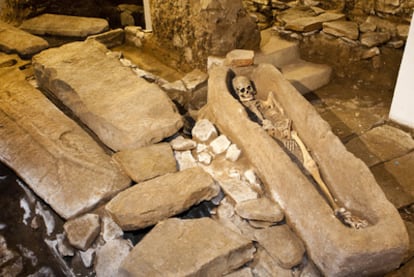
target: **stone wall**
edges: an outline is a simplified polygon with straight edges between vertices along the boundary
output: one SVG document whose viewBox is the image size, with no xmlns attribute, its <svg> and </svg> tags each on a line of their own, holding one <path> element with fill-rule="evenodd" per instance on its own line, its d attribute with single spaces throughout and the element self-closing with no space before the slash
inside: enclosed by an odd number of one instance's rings
<svg viewBox="0 0 414 277">
<path fill-rule="evenodd" d="M 260 35 L 257 27 L 253 20 L 243 7 L 241 0 L 187 0 L 173 1 L 153 0 L 151 3 L 151 13 L 153 24 L 153 31 L 155 39 L 165 48 L 168 48 L 177 53 L 180 59 L 178 67 L 182 67 L 181 64 L 190 64 L 194 67 L 205 68 L 208 55 L 219 56 L 223 56 L 232 49 L 238 48 L 257 49 L 260 42 Z"/>
</svg>

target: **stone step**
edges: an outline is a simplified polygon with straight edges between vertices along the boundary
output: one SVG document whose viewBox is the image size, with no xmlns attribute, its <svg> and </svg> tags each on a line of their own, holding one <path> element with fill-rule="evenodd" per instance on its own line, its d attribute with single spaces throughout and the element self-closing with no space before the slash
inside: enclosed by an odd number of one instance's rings
<svg viewBox="0 0 414 277">
<path fill-rule="evenodd" d="M 288 41 L 284 39 L 273 33 L 272 29 L 266 29 L 261 32 L 261 41 L 260 50 L 255 56 L 254 64 L 267 63 L 272 64 L 277 67 L 281 67 L 287 64 L 295 62 L 300 58 L 299 50 L 297 42 Z"/>
<path fill-rule="evenodd" d="M 286 65 L 281 68 L 281 71 L 285 78 L 291 82 L 292 84 L 301 94 L 305 94 L 320 88 L 329 83 L 332 70 L 330 66 L 322 64 L 318 64 L 302 61 L 296 61 L 298 62 Z"/>
<path fill-rule="evenodd" d="M 49 49 L 37 55 L 33 59 L 35 75 L 40 87 L 52 94 L 73 111 L 75 115 L 89 127 L 107 146 L 116 151 L 136 148 L 155 143 L 176 133 L 183 125 L 182 119 L 173 103 L 163 91 L 155 84 L 138 77 L 129 67 L 123 66 L 115 55 L 108 55 L 109 51 L 101 44 L 93 40 L 83 42 L 76 42 L 67 44 L 58 48 Z"/>
<path fill-rule="evenodd" d="M 0 21 L 0 51 L 8 53 L 16 53 L 22 56 L 29 56 L 37 53 L 49 47 L 49 45 L 47 41 L 41 38 L 24 31 L 23 31 L 4 22 Z"/>
<path fill-rule="evenodd" d="M 21 29 L 30 33 L 37 35 L 50 35 L 68 37 L 76 37 L 85 38 L 90 35 L 101 33 L 109 29 L 109 24 L 105 19 L 99 18 L 84 17 L 53 14 L 45 14 L 35 17 L 34 17 L 24 21 L 20 26 Z"/>
<path fill-rule="evenodd" d="M 130 185 L 131 180 L 113 165 L 111 159 L 93 139 L 80 127 L 59 110 L 41 93 L 24 80 L 25 76 L 17 70 L 15 75 L 10 73 L 0 76 L 0 139 L 0 160 L 14 170 L 21 179 L 40 197 L 47 203 L 62 217 L 66 219 L 74 217 L 93 208 L 103 200 L 109 198 Z"/>
</svg>

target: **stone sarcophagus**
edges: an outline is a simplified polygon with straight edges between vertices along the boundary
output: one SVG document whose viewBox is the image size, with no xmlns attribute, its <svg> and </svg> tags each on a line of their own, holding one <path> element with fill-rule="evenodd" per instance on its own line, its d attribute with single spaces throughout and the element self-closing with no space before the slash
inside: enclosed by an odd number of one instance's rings
<svg viewBox="0 0 414 277">
<path fill-rule="evenodd" d="M 215 67 L 211 69 L 208 90 L 208 103 L 202 115 L 214 122 L 219 129 L 239 145 L 258 173 L 263 182 L 266 192 L 284 209 L 288 223 L 304 241 L 309 256 L 326 276 L 355 276 L 378 275 L 391 271 L 399 266 L 408 248 L 408 237 L 406 229 L 397 211 L 386 198 L 366 165 L 347 150 L 339 139 L 332 132 L 329 125 L 321 118 L 317 112 L 280 73 L 274 66 L 266 64 L 261 64 L 251 72 L 249 77 L 256 88 L 258 100 L 264 100 L 271 95 L 280 105 L 287 116 L 292 120 L 293 128 L 298 134 L 318 166 L 321 177 L 328 186 L 334 201 L 368 223 L 362 228 L 351 228 L 338 219 L 333 209 L 332 204 L 320 190 L 316 183 L 286 152 L 260 125 L 250 119 L 244 106 L 232 93 L 232 81 L 235 75 L 233 71 L 226 67 Z"/>
</svg>

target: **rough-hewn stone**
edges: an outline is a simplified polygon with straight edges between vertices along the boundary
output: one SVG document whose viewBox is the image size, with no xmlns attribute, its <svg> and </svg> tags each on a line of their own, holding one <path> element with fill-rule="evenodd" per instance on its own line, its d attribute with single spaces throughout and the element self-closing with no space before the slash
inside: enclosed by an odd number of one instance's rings
<svg viewBox="0 0 414 277">
<path fill-rule="evenodd" d="M 130 68 L 122 66 L 118 59 L 105 53 L 109 51 L 101 44 L 93 41 L 70 43 L 58 48 L 50 49 L 35 56 L 33 60 L 36 77 L 41 88 L 49 91 L 74 112 L 106 145 L 115 150 L 133 149 L 157 142 L 175 133 L 183 124 L 181 118 L 172 102 L 162 90 L 155 84 L 151 84 L 141 78 L 137 78 Z"/>
<path fill-rule="evenodd" d="M 75 37 L 85 37 L 103 32 L 109 29 L 108 22 L 104 19 L 100 18 L 96 18 L 73 16 L 53 14 L 42 14 L 42 15 L 26 20 L 20 25 L 21 29 L 33 34 L 40 35 L 51 35 Z"/>
<path fill-rule="evenodd" d="M 24 56 L 27 55 L 32 55 L 37 53 L 49 47 L 49 45 L 47 41 L 41 38 L 28 33 L 10 25 L 0 21 L 0 34 L 1 32 L 0 41 L 0 50 L 7 53 L 17 53 Z"/>
<path fill-rule="evenodd" d="M 304 32 L 309 32 L 322 29 L 322 24 L 325 22 L 344 19 L 345 15 L 344 14 L 332 13 L 327 12 L 317 16 L 307 17 L 292 18 L 286 22 L 285 28 L 290 30 Z"/>
<path fill-rule="evenodd" d="M 230 230 L 220 225 L 209 218 L 202 218 L 189 220 L 169 219 L 158 224 L 138 243 L 124 261 L 120 269 L 120 276 L 221 276 L 238 268 L 252 259 L 255 250 L 251 242 Z"/>
<path fill-rule="evenodd" d="M 324 22 L 323 25 L 323 31 L 326 33 L 331 34 L 335 36 L 342 37 L 346 37 L 354 40 L 358 39 L 359 35 L 359 31 L 358 24 L 354 22 L 348 21 L 334 21 L 330 22 Z"/>
<path fill-rule="evenodd" d="M 125 40 L 125 34 L 123 29 L 118 28 L 118 29 L 111 30 L 100 34 L 88 36 L 87 40 L 93 39 L 103 44 L 108 48 L 119 46 L 123 44 Z"/>
<path fill-rule="evenodd" d="M 227 90 L 228 67 L 217 67 L 210 69 L 208 104 L 201 114 L 207 117 L 216 124 L 219 130 L 228 135 L 231 140 L 242 148 L 244 154 L 254 166 L 268 193 L 281 206 L 290 225 L 305 244 L 310 257 L 326 276 L 342 276 L 356 274 L 362 270 L 368 274 L 380 274 L 391 270 L 399 266 L 408 247 L 408 236 L 400 216 L 379 187 L 371 173 L 364 163 L 348 152 L 340 141 L 332 132 L 329 126 L 316 111 L 281 74 L 274 66 L 261 64 L 253 72 L 251 76 L 256 86 L 259 99 L 266 99 L 269 91 L 275 92 L 273 95 L 283 107 L 286 114 L 293 120 L 295 128 L 313 155 L 321 170 L 324 180 L 328 183 L 336 198 L 352 211 L 358 211 L 371 223 L 368 228 L 357 230 L 346 227 L 334 216 L 332 210 L 314 186 L 278 145 L 259 125 L 249 120 L 242 106 L 231 94 L 222 93 Z"/>
<path fill-rule="evenodd" d="M 98 215 L 94 214 L 86 214 L 82 216 L 68 221 L 63 225 L 63 226 L 70 244 L 75 247 L 84 251 L 89 248 L 89 247 L 93 242 L 100 232 L 100 219 Z"/>
<path fill-rule="evenodd" d="M 118 271 L 120 266 L 124 260 L 130 252 L 132 248 L 132 244 L 128 240 L 120 239 L 115 239 L 108 242 L 96 251 L 96 259 L 94 267 L 97 276 L 104 277 L 120 276 Z"/>
<path fill-rule="evenodd" d="M 267 198 L 260 198 L 256 199 L 250 200 L 238 203 L 235 207 L 236 212 L 242 217 L 246 219 L 253 220 L 265 221 L 270 222 L 279 222 L 283 220 L 284 216 L 283 212 L 278 204 L 272 201 Z"/>
<path fill-rule="evenodd" d="M 371 47 L 380 45 L 388 41 L 391 37 L 389 33 L 387 32 L 366 32 L 368 33 L 363 33 L 360 38 L 361 44 L 368 47 Z"/>
<path fill-rule="evenodd" d="M 207 172 L 198 167 L 197 167 L 171 174 L 166 175 L 138 184 L 120 193 L 106 205 L 106 209 L 118 225 L 124 230 L 132 230 L 144 228 L 155 224 L 160 221 L 184 211 L 194 205 L 202 201 L 211 199 L 219 193 L 219 188 Z"/>
<path fill-rule="evenodd" d="M 117 161 L 128 176 L 137 183 L 169 173 L 173 173 L 177 171 L 177 167 L 173 152 L 169 144 L 167 143 L 160 143 L 132 150 L 127 150 L 118 152 L 113 155 L 113 159 Z"/>
<path fill-rule="evenodd" d="M 0 160 L 11 168 L 29 185 L 31 189 L 54 209 L 63 218 L 70 218 L 90 210 L 101 201 L 110 197 L 119 191 L 129 186 L 131 180 L 120 172 L 111 161 L 111 159 L 93 139 L 73 121 L 68 118 L 60 111 L 40 92 L 24 81 L 12 81 L 14 77 L 0 75 L 0 120 L 1 124 L 0 133 L 2 138 L 0 142 Z"/>
</svg>

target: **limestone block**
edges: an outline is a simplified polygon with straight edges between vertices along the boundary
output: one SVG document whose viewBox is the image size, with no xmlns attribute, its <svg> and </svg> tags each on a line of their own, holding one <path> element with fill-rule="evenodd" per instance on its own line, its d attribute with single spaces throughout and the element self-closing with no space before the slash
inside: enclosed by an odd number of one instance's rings
<svg viewBox="0 0 414 277">
<path fill-rule="evenodd" d="M 234 162 L 238 160 L 241 154 L 241 150 L 235 144 L 231 144 L 228 148 L 226 152 L 226 159 L 231 161 Z"/>
<path fill-rule="evenodd" d="M 278 264 L 277 260 L 272 257 L 264 248 L 259 246 L 257 252 L 255 253 L 255 257 L 253 262 L 251 265 L 254 276 L 269 276 L 288 277 L 292 277 L 292 270 L 283 268 Z M 310 275 L 309 277 L 315 277 Z M 308 275 L 304 275 L 304 277 L 306 276 Z"/>
<path fill-rule="evenodd" d="M 251 50 L 235 49 L 226 54 L 226 56 L 225 65 L 239 67 L 252 65 L 254 61 L 254 51 Z"/>
<path fill-rule="evenodd" d="M 209 174 L 205 172 L 199 166 L 172 174 L 168 174 L 136 185 L 120 193 L 106 205 L 106 209 L 118 225 L 124 230 L 134 230 L 144 228 L 153 225 L 162 220 L 185 211 L 193 205 L 212 198 L 219 193 L 219 188 Z"/>
<path fill-rule="evenodd" d="M 177 171 L 176 161 L 172 149 L 168 143 L 161 143 L 132 150 L 127 150 L 118 152 L 113 155 L 113 159 L 117 162 L 128 176 L 137 183 L 169 173 L 173 173 Z"/>
<path fill-rule="evenodd" d="M 184 151 L 191 150 L 195 148 L 196 148 L 197 144 L 196 142 L 190 139 L 186 139 L 182 136 L 178 136 L 177 138 L 173 139 L 170 143 L 173 150 L 180 151 Z"/>
<path fill-rule="evenodd" d="M 336 36 L 341 37 L 345 37 L 354 40 L 358 39 L 359 35 L 359 31 L 358 24 L 354 22 L 350 21 L 333 21 L 331 22 L 324 22 L 323 25 L 323 31 L 326 33 Z"/>
<path fill-rule="evenodd" d="M 410 134 L 399 129 L 388 125 L 383 125 L 372 129 L 356 138 L 351 139 L 346 145 L 347 149 L 357 157 L 361 159 L 370 167 L 379 163 L 391 160 L 404 155 L 414 149 L 414 141 Z"/>
<path fill-rule="evenodd" d="M 37 53 L 49 47 L 48 41 L 21 30 L 10 25 L 0 21 L 0 30 L 1 34 L 0 39 L 0 51 L 8 53 L 17 53 L 24 56 L 28 55 L 32 55 Z"/>
<path fill-rule="evenodd" d="M 255 232 L 255 236 L 260 245 L 276 260 L 280 266 L 286 269 L 289 269 L 301 263 L 303 256 L 305 252 L 305 248 L 302 242 L 292 231 L 286 224 L 284 225 L 276 226 L 264 229 L 260 229 Z"/>
<path fill-rule="evenodd" d="M 250 241 L 242 237 L 238 234 L 220 225 L 211 219 L 207 218 L 184 220 L 173 218 L 159 223 L 138 243 L 124 261 L 120 269 L 120 276 L 221 276 L 234 270 L 248 262 L 253 258 L 254 247 Z"/>
<path fill-rule="evenodd" d="M 194 70 L 186 74 L 182 79 L 182 81 L 187 91 L 191 91 L 190 92 L 194 91 L 207 82 L 208 78 L 208 74 L 198 69 L 194 69 Z"/>
<path fill-rule="evenodd" d="M 329 125 L 323 120 L 312 105 L 305 100 L 273 65 L 260 64 L 252 73 L 251 77 L 256 86 L 258 99 L 266 99 L 269 91 L 274 91 L 273 97 L 282 105 L 287 116 L 291 118 L 297 131 L 317 162 L 324 179 L 339 202 L 344 203 L 347 208 L 359 214 L 369 221 L 370 227 L 357 230 L 344 226 L 333 214 L 332 209 L 299 168 L 286 154 L 282 148 L 257 124 L 250 120 L 241 105 L 231 94 L 222 93 L 227 90 L 228 67 L 214 67 L 210 71 L 208 103 L 202 115 L 212 121 L 220 131 L 224 133 L 243 150 L 243 154 L 252 164 L 261 180 L 268 195 L 281 206 L 290 225 L 305 244 L 309 255 L 325 276 L 346 276 L 358 274 L 362 272 L 373 275 L 380 275 L 399 267 L 408 247 L 408 236 L 403 223 L 397 211 L 387 199 L 375 180 L 372 174 L 363 162 L 347 151 L 342 143 L 332 132 Z"/>
<path fill-rule="evenodd" d="M 118 271 L 120 266 L 124 260 L 129 254 L 132 248 L 132 244 L 128 240 L 120 239 L 116 239 L 108 242 L 96 251 L 96 260 L 94 266 L 95 271 L 97 276 L 102 277 L 108 277 L 119 276 Z"/>
<path fill-rule="evenodd" d="M 230 140 L 224 135 L 220 135 L 210 143 L 210 146 L 214 154 L 218 155 L 219 154 L 223 153 L 228 149 L 231 144 Z"/>
<path fill-rule="evenodd" d="M 247 200 L 236 204 L 235 209 L 238 215 L 245 219 L 262 221 L 273 222 L 279 222 L 283 220 L 284 214 L 279 205 L 275 202 L 274 202 L 267 198 L 259 198 L 257 199 Z"/>
<path fill-rule="evenodd" d="M 191 151 L 175 151 L 174 154 L 175 158 L 177 162 L 178 168 L 181 172 L 182 171 L 186 169 L 192 168 L 197 166 L 197 162 L 193 155 Z"/>
<path fill-rule="evenodd" d="M 192 135 L 195 139 L 200 141 L 201 142 L 206 142 L 217 137 L 217 131 L 215 127 L 211 122 L 206 119 L 202 119 L 198 121 L 197 121 L 195 125 L 192 130 Z"/>
<path fill-rule="evenodd" d="M 33 34 L 40 35 L 50 35 L 74 37 L 78 37 L 85 38 L 89 35 L 97 34 L 105 31 L 109 29 L 108 23 L 105 19 L 99 18 L 84 17 L 53 14 L 47 14 L 47 13 L 25 20 L 20 26 L 21 29 Z"/>
<path fill-rule="evenodd" d="M 241 202 L 258 198 L 258 194 L 250 187 L 248 183 L 241 180 L 236 179 L 232 178 L 221 178 L 218 180 L 219 184 L 225 193 L 234 203 L 241 203 Z"/>
<path fill-rule="evenodd" d="M 106 145 L 115 150 L 133 149 L 161 141 L 164 138 L 172 135 L 183 126 L 182 120 L 173 103 L 168 97 L 156 84 L 150 83 L 141 78 L 137 78 L 129 68 L 122 66 L 118 59 L 105 53 L 109 51 L 102 45 L 94 41 L 68 43 L 58 48 L 50 49 L 39 54 L 33 59 L 35 74 L 40 86 L 50 92 L 75 113 Z"/>
<path fill-rule="evenodd" d="M 304 17 L 294 18 L 287 21 L 285 27 L 286 29 L 295 31 L 304 32 L 309 32 L 322 29 L 322 25 L 325 21 L 326 22 L 344 19 L 346 15 L 337 13 L 326 12 L 317 16 L 309 17 Z"/>
<path fill-rule="evenodd" d="M 100 232 L 100 219 L 98 215 L 94 214 L 86 214 L 82 216 L 68 221 L 63 225 L 63 226 L 70 244 L 75 247 L 84 251 L 89 248 Z"/>
<path fill-rule="evenodd" d="M 370 22 L 364 22 L 360 24 L 359 27 L 360 32 L 366 33 L 367 32 L 372 32 L 376 31 L 377 26 L 374 23 Z"/>
<path fill-rule="evenodd" d="M 24 81 L 13 81 L 13 76 L 0 77 L 0 120 L 2 128 L 0 128 L 0 160 L 14 170 L 34 192 L 53 208 L 62 217 L 67 219 L 88 211 L 105 199 L 109 198 L 130 185 L 130 179 L 119 171 L 110 158 L 90 136 L 74 122 L 68 118 L 59 110 L 40 92 Z"/>
<path fill-rule="evenodd" d="M 117 29 L 111 30 L 100 34 L 88 36 L 87 39 L 88 40 L 92 39 L 97 41 L 103 44 L 108 48 L 112 48 L 123 44 L 125 40 L 125 34 L 123 29 L 119 28 Z"/>
<path fill-rule="evenodd" d="M 369 49 L 364 51 L 361 55 L 361 59 L 369 59 L 374 57 L 380 55 L 381 52 L 379 48 L 377 47 L 373 47 Z"/>
<path fill-rule="evenodd" d="M 369 32 L 361 34 L 360 40 L 362 45 L 369 47 L 377 46 L 382 44 L 388 41 L 391 37 L 389 33 L 387 32 Z"/>
</svg>

